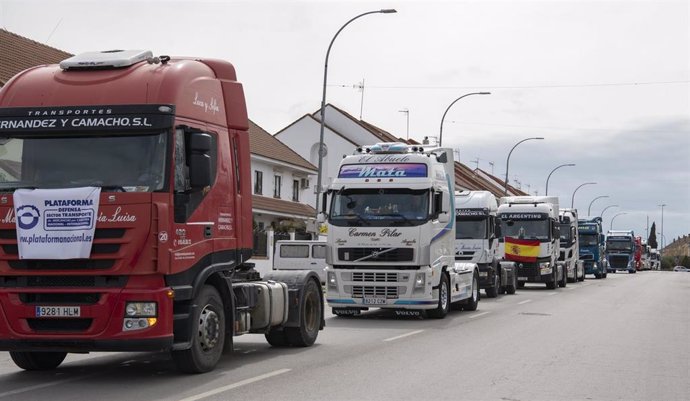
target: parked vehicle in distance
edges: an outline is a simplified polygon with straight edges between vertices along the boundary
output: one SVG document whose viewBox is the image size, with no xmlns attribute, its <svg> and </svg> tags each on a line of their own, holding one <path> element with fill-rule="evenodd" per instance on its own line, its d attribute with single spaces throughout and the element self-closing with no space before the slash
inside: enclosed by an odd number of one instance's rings
<svg viewBox="0 0 690 401">
<path fill-rule="evenodd" d="M 565 208 L 559 211 L 560 239 L 560 248 L 559 261 L 563 263 L 566 270 L 567 280 L 572 283 L 579 281 L 583 281 L 585 277 L 584 263 L 580 260 L 579 251 L 578 218 L 577 209 Z"/>
<path fill-rule="evenodd" d="M 675 266 L 673 270 L 675 272 L 686 272 L 690 271 L 690 269 L 689 269 L 684 266 Z"/>
<path fill-rule="evenodd" d="M 660 258 L 659 251 L 655 248 L 651 248 L 650 253 L 650 266 L 651 270 L 660 270 Z"/>
<path fill-rule="evenodd" d="M 596 217 L 592 219 L 578 219 L 579 254 L 580 260 L 584 263 L 585 274 L 590 274 L 594 275 L 596 279 L 606 278 L 607 274 L 605 254 L 605 237 L 602 230 L 602 221 L 601 217 Z"/>
<path fill-rule="evenodd" d="M 319 276 L 321 283 L 325 283 L 326 275 L 326 262 L 325 258 L 326 252 L 326 240 L 278 240 L 274 248 L 273 263 L 272 270 L 309 270 L 313 271 Z"/>
<path fill-rule="evenodd" d="M 635 264 L 635 255 L 636 245 L 634 232 L 631 230 L 611 230 L 607 232 L 606 241 L 606 248 L 605 253 L 608 264 L 607 268 L 609 273 L 614 273 L 618 271 L 626 271 L 631 274 L 637 272 Z"/>
<path fill-rule="evenodd" d="M 497 203 L 496 198 L 490 191 L 456 191 L 455 196 L 456 218 L 455 260 L 459 262 L 466 262 L 477 263 L 479 270 L 479 288 L 485 290 L 487 297 L 494 298 L 500 293 L 514 294 L 517 287 L 517 282 L 514 265 L 509 263 L 499 263 L 498 250 L 500 231 L 497 218 Z"/>
<path fill-rule="evenodd" d="M 548 289 L 554 289 L 558 286 L 565 287 L 567 283 L 566 273 L 563 265 L 557 262 L 560 246 L 560 236 L 558 223 L 559 215 L 558 197 L 550 196 L 512 196 L 499 198 L 498 216 L 500 220 L 502 237 L 499 244 L 499 255 L 505 260 L 515 262 L 517 266 L 518 288 L 522 287 L 526 283 L 545 283 Z"/>
</svg>

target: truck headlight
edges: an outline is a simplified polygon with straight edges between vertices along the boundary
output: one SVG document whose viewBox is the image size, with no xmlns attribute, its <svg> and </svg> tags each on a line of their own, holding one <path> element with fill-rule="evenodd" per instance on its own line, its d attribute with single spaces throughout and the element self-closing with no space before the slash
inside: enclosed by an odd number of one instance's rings
<svg viewBox="0 0 690 401">
<path fill-rule="evenodd" d="M 414 287 L 417 288 L 424 287 L 425 283 L 425 274 L 423 273 L 418 273 L 420 272 L 416 273 Z"/>
<path fill-rule="evenodd" d="M 328 286 L 332 288 L 336 288 L 337 286 L 337 281 L 335 272 L 329 271 L 327 273 L 327 278 Z"/>
<path fill-rule="evenodd" d="M 157 315 L 157 304 L 154 302 L 127 302 L 125 312 L 126 317 L 151 317 L 155 318 Z"/>
</svg>

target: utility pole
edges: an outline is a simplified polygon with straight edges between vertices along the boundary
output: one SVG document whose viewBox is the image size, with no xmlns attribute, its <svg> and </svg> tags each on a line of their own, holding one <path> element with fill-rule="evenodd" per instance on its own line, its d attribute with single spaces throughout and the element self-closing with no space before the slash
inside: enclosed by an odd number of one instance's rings
<svg viewBox="0 0 690 401">
<path fill-rule="evenodd" d="M 398 111 L 406 115 L 406 139 L 409 140 L 409 109 L 407 108 L 403 109 Z M 360 118 L 361 120 L 361 116 L 360 114 Z"/>
</svg>

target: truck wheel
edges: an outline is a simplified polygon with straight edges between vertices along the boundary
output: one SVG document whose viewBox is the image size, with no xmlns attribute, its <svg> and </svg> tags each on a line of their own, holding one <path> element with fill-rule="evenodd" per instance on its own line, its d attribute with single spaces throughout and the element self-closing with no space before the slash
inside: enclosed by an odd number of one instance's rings
<svg viewBox="0 0 690 401">
<path fill-rule="evenodd" d="M 303 296 L 300 300 L 300 327 L 285 327 L 284 329 L 288 344 L 294 346 L 302 347 L 311 346 L 316 340 L 321 325 L 322 311 L 323 306 L 321 294 L 319 288 L 314 280 L 309 280 L 304 288 Z"/>
<path fill-rule="evenodd" d="M 494 274 L 493 286 L 485 289 L 486 294 L 488 298 L 495 298 L 498 296 L 498 292 L 500 284 L 499 278 L 498 274 Z"/>
<path fill-rule="evenodd" d="M 22 369 L 30 371 L 47 370 L 51 370 L 57 368 L 64 360 L 67 354 L 66 352 L 23 352 L 11 351 L 10 354 L 11 358 L 16 365 Z"/>
<path fill-rule="evenodd" d="M 605 273 L 601 274 L 601 277 L 605 279 L 607 276 L 607 272 L 603 272 Z"/>
<path fill-rule="evenodd" d="M 549 289 L 555 289 L 557 288 L 557 284 L 556 269 L 554 268 L 551 279 L 549 282 L 546 282 L 546 288 Z"/>
<path fill-rule="evenodd" d="M 446 273 L 442 273 L 438 291 L 439 295 L 438 304 L 437 308 L 432 310 L 427 311 L 428 316 L 433 318 L 440 319 L 444 318 L 447 315 L 450 308 L 450 290 L 449 279 Z"/>
<path fill-rule="evenodd" d="M 517 279 L 517 277 L 513 275 L 512 281 L 511 284 L 510 284 L 505 287 L 507 294 L 512 295 L 514 295 L 518 286 Z"/>
<path fill-rule="evenodd" d="M 596 273 L 594 274 L 595 278 L 596 279 L 600 279 L 602 278 L 602 274 Z"/>
<path fill-rule="evenodd" d="M 276 347 L 284 347 L 288 345 L 288 340 L 287 342 L 286 334 L 284 330 L 275 328 L 271 328 L 265 335 L 266 340 L 271 346 Z"/>
<path fill-rule="evenodd" d="M 576 280 L 581 282 L 585 280 L 585 273 L 583 268 L 582 274 L 579 278 Z"/>
<path fill-rule="evenodd" d="M 517 283 L 517 288 L 524 288 L 525 284 L 525 282 L 519 281 Z"/>
<path fill-rule="evenodd" d="M 476 311 L 478 306 L 479 300 L 479 288 L 478 279 L 475 273 L 473 276 L 471 297 L 462 305 L 462 309 L 466 311 Z"/>
<path fill-rule="evenodd" d="M 568 279 L 567 276 L 567 270 L 564 265 L 564 267 L 562 271 L 562 277 L 560 281 L 558 282 L 558 286 L 561 288 L 563 288 L 567 286 Z"/>
<path fill-rule="evenodd" d="M 191 346 L 189 349 L 173 351 L 172 356 L 177 368 L 181 371 L 187 373 L 201 373 L 210 371 L 216 366 L 222 354 L 225 340 L 225 317 L 222 299 L 217 290 L 209 285 L 205 285 L 194 300 L 197 307 L 191 320 L 192 330 Z"/>
</svg>

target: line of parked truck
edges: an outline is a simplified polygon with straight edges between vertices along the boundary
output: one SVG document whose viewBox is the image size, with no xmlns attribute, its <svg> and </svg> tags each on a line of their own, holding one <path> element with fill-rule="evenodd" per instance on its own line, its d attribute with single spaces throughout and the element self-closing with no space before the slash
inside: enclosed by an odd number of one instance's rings
<svg viewBox="0 0 690 401">
<path fill-rule="evenodd" d="M 232 352 L 234 337 L 253 333 L 263 335 L 272 346 L 311 346 L 325 325 L 323 283 L 327 291 L 325 299 L 336 315 L 353 315 L 371 307 L 390 308 L 404 314 L 422 314 L 441 319 L 453 308 L 476 311 L 482 288 L 490 298 L 536 281 L 554 289 L 589 273 L 601 278 L 614 269 L 644 266 L 632 232 L 610 234 L 605 252 L 600 220 L 578 220 L 576 210 L 559 209 L 556 197 L 495 197 L 483 192 L 455 192 L 452 149 L 387 142 L 360 148 L 342 161 L 337 175 L 324 195 L 319 221 L 329 224 L 327 243 L 279 243 L 275 261 L 292 260 L 293 266 L 282 266 L 262 277 L 252 262 L 252 199 L 248 120 L 243 88 L 231 63 L 214 59 L 155 56 L 149 50 L 117 50 L 77 55 L 58 64 L 33 67 L 10 79 L 0 90 L 0 294 L 0 351 L 8 351 L 16 365 L 27 370 L 49 370 L 58 367 L 69 352 L 122 351 L 168 351 L 181 371 L 193 373 L 212 371 L 224 353 Z"/>
</svg>

